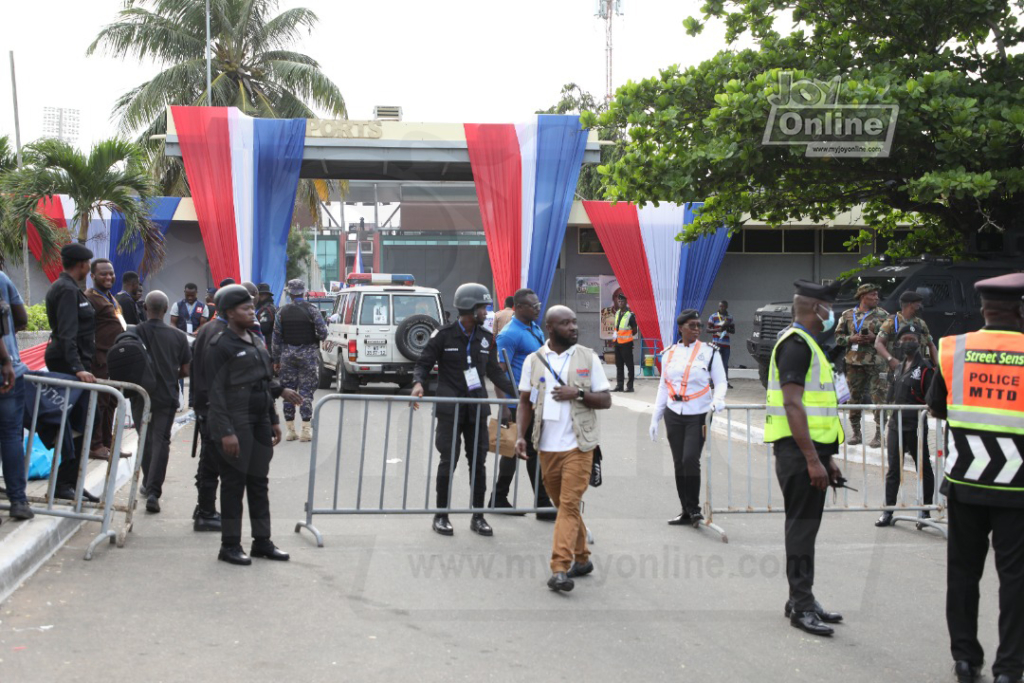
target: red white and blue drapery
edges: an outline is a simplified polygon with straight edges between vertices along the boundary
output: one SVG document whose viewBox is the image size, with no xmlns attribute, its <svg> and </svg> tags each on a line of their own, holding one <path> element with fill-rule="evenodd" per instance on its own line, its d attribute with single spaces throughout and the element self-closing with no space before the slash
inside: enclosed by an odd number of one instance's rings
<svg viewBox="0 0 1024 683">
<path fill-rule="evenodd" d="M 721 265 L 729 239 L 725 227 L 685 245 L 676 239 L 686 225 L 691 224 L 702 203 L 646 205 L 640 207 L 631 204 L 594 201 L 585 201 L 584 206 L 597 233 L 617 279 L 628 299 L 645 340 L 654 342 L 656 352 L 674 343 L 678 335 L 675 320 L 679 311 L 689 308 L 702 310 Z"/>
<path fill-rule="evenodd" d="M 562 245 L 583 158 L 588 131 L 581 129 L 578 115 L 539 115 L 525 124 L 465 124 L 466 139 L 496 288 L 495 299 L 500 302 L 523 286 L 534 289 L 541 301 L 547 301 Z"/>
<path fill-rule="evenodd" d="M 172 106 L 171 110 L 214 282 L 230 277 L 238 281 L 267 282 L 276 296 L 282 292 L 285 284 L 286 248 L 294 207 L 304 146 L 306 119 L 261 119 L 248 117 L 235 108 Z"/>
</svg>

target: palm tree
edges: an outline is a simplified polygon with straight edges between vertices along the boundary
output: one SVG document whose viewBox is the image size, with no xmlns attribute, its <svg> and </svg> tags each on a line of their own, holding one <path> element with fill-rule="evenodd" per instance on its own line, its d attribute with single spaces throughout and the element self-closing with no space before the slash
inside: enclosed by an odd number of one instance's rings
<svg viewBox="0 0 1024 683">
<path fill-rule="evenodd" d="M 4 268 L 8 263 L 17 265 L 23 262 L 23 243 L 26 233 L 26 223 L 22 220 L 17 220 L 12 205 L 11 198 L 0 190 L 0 268 Z M 28 209 L 27 217 L 33 224 L 41 240 L 44 266 L 56 257 L 56 252 L 61 242 L 66 241 L 60 231 L 54 227 L 50 219 L 36 211 L 36 205 Z M 2 187 L 5 177 L 17 168 L 16 156 L 7 136 L 0 136 L 0 187 Z"/>
<path fill-rule="evenodd" d="M 339 119 L 346 116 L 345 102 L 337 86 L 322 71 L 319 64 L 307 55 L 288 49 L 318 24 L 316 13 L 304 8 L 293 8 L 277 14 L 279 0 L 210 0 L 212 57 L 212 91 L 209 103 L 215 106 L 233 106 L 250 115 L 267 118 L 315 118 L 314 106 Z M 185 196 L 184 170 L 179 160 L 166 159 L 161 144 L 152 145 L 150 137 L 166 133 L 168 104 L 207 105 L 205 47 L 205 0 L 126 0 L 116 22 L 104 27 L 86 52 L 92 54 L 101 47 L 112 56 L 155 60 L 162 68 L 159 74 L 124 94 L 115 104 L 114 114 L 124 135 L 142 131 L 140 143 L 148 146 L 154 171 L 165 193 Z M 324 183 L 303 182 L 299 191 L 303 202 L 315 216 L 319 214 L 319 200 L 328 196 Z"/>
<path fill-rule="evenodd" d="M 125 222 L 122 242 L 114 247 L 119 251 L 132 249 L 142 241 L 145 249 L 141 268 L 144 273 L 154 271 L 164 259 L 163 241 L 159 228 L 149 219 L 150 203 L 158 189 L 145 167 L 146 155 L 138 145 L 119 139 L 111 139 L 97 143 L 87 155 L 60 139 L 43 139 L 27 147 L 24 167 L 4 174 L 2 189 L 8 196 L 14 220 L 20 223 L 31 216 L 41 198 L 62 194 L 69 195 L 76 205 L 71 222 L 77 227 L 77 241 L 84 244 L 87 240 L 92 213 L 102 208 L 122 213 Z"/>
</svg>

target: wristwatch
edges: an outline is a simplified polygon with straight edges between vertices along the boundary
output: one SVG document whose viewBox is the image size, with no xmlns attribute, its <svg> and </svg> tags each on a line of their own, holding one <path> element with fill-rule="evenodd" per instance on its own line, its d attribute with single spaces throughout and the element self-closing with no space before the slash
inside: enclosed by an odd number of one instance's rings
<svg viewBox="0 0 1024 683">
<path fill-rule="evenodd" d="M 583 389 L 579 387 L 578 392 L 577 400 L 582 402 L 584 399 L 585 393 Z"/>
</svg>

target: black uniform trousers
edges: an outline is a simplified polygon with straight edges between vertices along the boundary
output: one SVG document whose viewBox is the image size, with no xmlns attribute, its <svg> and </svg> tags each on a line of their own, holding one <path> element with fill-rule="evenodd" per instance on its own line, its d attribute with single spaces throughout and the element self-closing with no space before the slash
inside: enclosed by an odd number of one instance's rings
<svg viewBox="0 0 1024 683">
<path fill-rule="evenodd" d="M 216 504 L 220 473 L 219 462 L 219 456 L 216 443 L 212 440 L 209 434 L 206 415 L 198 416 L 197 424 L 200 431 L 200 445 L 197 469 L 195 479 L 198 496 L 198 511 L 207 516 L 216 514 Z"/>
<path fill-rule="evenodd" d="M 141 446 L 142 458 L 141 465 L 143 473 L 143 489 L 146 495 L 153 495 L 160 499 L 168 465 L 171 433 L 176 411 L 174 406 L 157 406 L 151 406 L 150 422 L 147 427 L 146 440 Z M 137 427 L 141 425 L 143 404 L 141 400 L 132 400 L 132 415 Z"/>
<path fill-rule="evenodd" d="M 806 459 L 792 438 L 787 438 L 775 443 L 776 474 L 784 497 L 786 569 L 790 597 L 795 612 L 813 611 L 815 599 L 813 593 L 816 536 L 820 527 L 827 492 L 811 487 Z M 828 472 L 831 456 L 818 454 L 822 463 Z"/>
<path fill-rule="evenodd" d="M 616 384 L 616 388 L 621 390 L 623 388 L 624 372 L 624 366 L 628 373 L 628 386 L 632 387 L 634 383 L 634 373 L 635 371 L 633 359 L 634 355 L 634 342 L 629 342 L 625 344 L 615 343 Z"/>
<path fill-rule="evenodd" d="M 688 415 L 678 415 L 674 411 L 666 409 L 664 415 L 668 440 L 672 454 L 675 474 L 676 489 L 680 500 L 682 511 L 686 513 L 700 512 L 701 456 L 706 438 L 706 414 Z"/>
<path fill-rule="evenodd" d="M 272 438 L 272 428 L 268 418 L 251 425 L 246 425 L 237 434 L 240 444 L 239 457 L 233 458 L 226 456 L 218 444 L 217 451 L 220 457 L 219 468 L 221 487 L 222 545 L 226 547 L 241 545 L 243 498 L 247 501 L 252 536 L 255 541 L 269 540 L 271 536 L 271 522 L 269 496 L 269 465 L 273 455 Z"/>
<path fill-rule="evenodd" d="M 1024 532 L 1024 509 L 970 504 L 958 501 L 954 490 L 948 499 L 947 583 L 946 615 L 951 641 L 951 650 L 954 660 L 965 660 L 978 667 L 983 663 L 984 652 L 977 638 L 979 599 L 979 583 L 983 573 L 991 535 L 999 584 L 999 645 L 992 669 L 993 676 L 1004 674 L 1016 681 L 1024 671 Z"/>
<path fill-rule="evenodd" d="M 525 429 L 525 437 L 527 448 L 527 457 L 526 464 L 532 491 L 537 490 L 536 501 L 536 507 L 549 507 L 553 505 L 544 487 L 539 466 L 539 457 L 533 441 L 533 421 Z M 519 461 L 519 457 L 501 457 L 499 464 L 499 475 L 495 487 L 494 495 L 496 499 L 507 498 L 514 479 Z M 515 429 L 516 409 L 511 409 L 512 429 Z"/>
<path fill-rule="evenodd" d="M 489 437 L 486 419 L 481 412 L 478 424 L 476 406 L 470 407 L 457 407 L 454 415 L 438 415 L 436 423 L 435 444 L 440 456 L 438 463 L 436 482 L 436 502 L 438 508 L 450 508 L 450 483 L 459 459 L 462 443 L 464 442 L 467 455 L 466 461 L 469 468 L 472 506 L 476 508 L 483 508 L 485 503 L 486 487 L 486 463 L 489 446 Z"/>
<path fill-rule="evenodd" d="M 900 433 L 895 419 L 891 419 L 887 432 L 887 446 L 888 468 L 886 475 L 885 492 L 886 506 L 896 505 L 904 459 L 904 455 L 908 455 L 914 460 L 915 468 L 923 468 L 923 483 L 924 503 L 928 505 L 932 504 L 934 495 L 935 480 L 927 442 L 928 437 L 927 422 L 925 420 L 923 452 L 920 457 L 921 467 L 917 463 L 917 456 L 918 444 L 916 428 L 909 430 L 903 430 L 902 438 L 903 448 L 900 454 Z"/>
</svg>

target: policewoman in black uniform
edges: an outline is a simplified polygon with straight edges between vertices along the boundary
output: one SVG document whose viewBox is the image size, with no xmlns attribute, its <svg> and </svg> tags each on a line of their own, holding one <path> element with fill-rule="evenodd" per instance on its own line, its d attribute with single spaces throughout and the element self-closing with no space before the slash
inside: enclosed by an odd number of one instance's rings
<svg viewBox="0 0 1024 683">
<path fill-rule="evenodd" d="M 228 323 L 211 338 L 203 359 L 208 386 L 208 430 L 220 456 L 219 469 L 221 485 L 222 543 L 218 559 L 232 564 L 249 565 L 251 560 L 241 547 L 243 495 L 247 497 L 253 541 L 250 556 L 283 561 L 290 557 L 271 542 L 271 524 L 268 491 L 268 475 L 274 447 L 281 441 L 281 432 L 272 394 L 272 373 L 270 356 L 263 344 L 250 330 L 256 322 L 253 300 L 246 287 L 230 284 L 217 292 L 217 307 Z M 280 394 L 280 385 L 274 385 L 275 393 Z"/>
<path fill-rule="evenodd" d="M 437 397 L 489 398 L 483 379 L 484 374 L 506 395 L 513 395 L 514 389 L 498 364 L 497 350 L 493 335 L 483 327 L 492 298 L 486 287 L 475 283 L 465 283 L 456 290 L 453 303 L 459 314 L 457 321 L 435 331 L 418 360 L 414 373 L 414 386 L 410 396 L 417 398 L 424 396 L 423 386 L 436 362 L 438 369 Z M 450 480 L 459 459 L 460 439 L 465 443 L 470 479 L 472 507 L 482 509 L 485 503 L 486 485 L 486 461 L 489 444 L 487 420 L 490 414 L 490 406 L 479 407 L 441 403 L 436 405 L 437 416 L 435 445 L 440 454 L 436 482 L 436 504 L 439 509 L 450 508 Z M 494 533 L 481 512 L 472 515 L 471 530 L 483 536 L 490 536 Z M 454 533 L 447 514 L 439 513 L 434 516 L 433 528 L 437 533 L 450 536 Z"/>
<path fill-rule="evenodd" d="M 949 431 L 948 448 L 942 492 L 948 497 L 947 585 L 946 614 L 956 677 L 961 683 L 979 680 L 985 653 L 977 637 L 979 606 L 979 584 L 985 567 L 990 535 L 999 581 L 999 645 L 991 668 L 995 683 L 1020 683 L 1024 669 L 1024 468 L 1021 463 L 1024 446 L 1024 312 L 1024 272 L 979 281 L 974 285 L 981 298 L 985 326 L 978 331 L 939 340 L 939 371 L 925 400 L 933 415 L 946 419 Z"/>
</svg>

